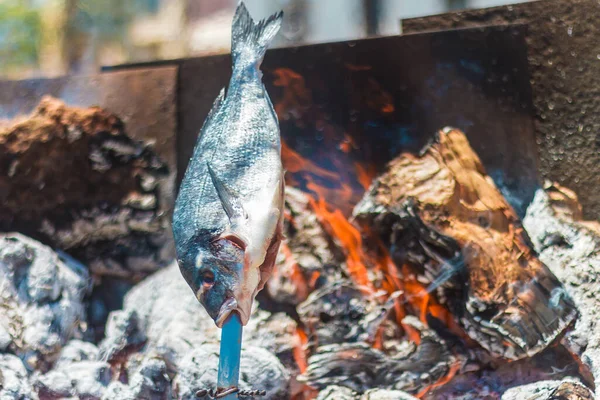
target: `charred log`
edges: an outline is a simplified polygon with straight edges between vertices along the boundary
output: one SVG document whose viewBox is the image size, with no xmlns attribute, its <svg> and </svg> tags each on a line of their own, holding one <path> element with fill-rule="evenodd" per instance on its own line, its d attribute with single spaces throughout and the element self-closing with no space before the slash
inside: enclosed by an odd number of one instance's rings
<svg viewBox="0 0 600 400">
<path fill-rule="evenodd" d="M 333 344 L 319 347 L 314 355 L 309 358 L 309 367 L 301 379 L 313 387 L 320 389 L 333 385 L 348 387 L 357 392 L 362 393 L 373 388 L 383 388 L 401 390 L 415 394 L 430 386 L 449 374 L 456 361 L 449 351 L 444 341 L 433 331 L 428 329 L 414 317 L 407 317 L 401 322 L 415 329 L 420 334 L 420 341 L 418 345 L 411 341 L 403 341 L 399 351 L 393 355 L 389 355 L 362 342 Z"/>
<path fill-rule="evenodd" d="M 389 164 L 385 173 L 375 181 L 354 212 L 356 219 L 375 231 L 388 248 L 396 265 L 410 265 L 428 286 L 428 290 L 438 292 L 438 300 L 449 307 L 469 336 L 494 355 L 510 359 L 517 359 L 536 354 L 558 338 L 575 319 L 577 315 L 574 303 L 554 274 L 538 259 L 516 214 L 497 189 L 462 132 L 446 127 L 420 155 L 403 154 Z"/>
<path fill-rule="evenodd" d="M 377 304 L 371 299 L 363 295 L 361 291 L 349 282 L 343 282 L 330 285 L 313 292 L 298 308 L 300 319 L 308 331 L 309 344 L 313 347 L 331 345 L 341 343 L 353 343 L 362 340 L 368 331 L 368 322 L 374 319 L 369 317 L 373 312 L 377 312 Z"/>
<path fill-rule="evenodd" d="M 65 250 L 88 264 L 94 274 L 115 276 L 136 279 L 166 264 L 172 255 L 168 248 L 167 209 L 164 198 L 166 192 L 165 179 L 169 173 L 167 165 L 159 159 L 151 148 L 130 138 L 122 121 L 115 115 L 96 107 L 86 109 L 70 107 L 53 98 L 45 97 L 31 115 L 0 129 L 0 231 L 15 230 L 29 235 L 57 248 Z"/>
<path fill-rule="evenodd" d="M 285 304 L 296 306 L 307 299 L 308 295 L 317 288 L 322 287 L 328 280 L 339 281 L 341 270 L 340 266 L 344 261 L 343 253 L 323 228 L 317 216 L 311 206 L 308 196 L 299 190 L 289 187 L 286 189 L 284 230 L 285 240 L 282 244 L 277 258 L 277 262 L 271 278 L 267 283 L 266 288 L 271 299 L 280 304 Z"/>
</svg>

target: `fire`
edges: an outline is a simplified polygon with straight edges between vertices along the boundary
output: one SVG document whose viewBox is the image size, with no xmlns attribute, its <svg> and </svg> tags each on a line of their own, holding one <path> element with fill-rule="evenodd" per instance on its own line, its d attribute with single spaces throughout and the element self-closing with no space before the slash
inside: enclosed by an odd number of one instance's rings
<svg viewBox="0 0 600 400">
<path fill-rule="evenodd" d="M 421 390 L 416 396 L 418 398 L 422 398 L 433 389 L 444 385 L 452 380 L 456 374 L 460 369 L 460 365 L 457 361 L 456 363 L 452 364 L 449 370 L 447 375 L 443 377 L 439 380 L 431 385 Z"/>
<path fill-rule="evenodd" d="M 372 287 L 364 261 L 366 257 L 363 251 L 362 238 L 360 233 L 344 216 L 339 210 L 329 211 L 327 205 L 322 197 L 317 200 L 311 197 L 310 202 L 315 212 L 327 229 L 340 243 L 346 251 L 346 263 L 349 274 L 357 285 L 361 287 L 372 289 Z M 318 190 L 318 188 L 312 186 L 312 188 Z"/>
<path fill-rule="evenodd" d="M 374 178 L 376 173 L 376 169 L 372 166 L 365 166 L 357 162 L 354 163 L 354 164 L 358 180 L 363 188 L 366 190 L 369 188 Z"/>
<path fill-rule="evenodd" d="M 306 349 L 308 341 L 308 337 L 302 328 L 298 327 L 296 331 L 300 345 L 295 347 L 293 353 L 294 359 L 300 371 L 300 373 L 304 373 L 307 369 L 308 365 L 306 354 Z"/>
<path fill-rule="evenodd" d="M 354 226 L 347 218 L 355 204 L 370 186 L 377 172 L 375 166 L 359 162 L 360 157 L 355 154 L 359 147 L 343 128 L 335 125 L 331 118 L 319 107 L 314 106 L 311 92 L 301 75 L 288 68 L 280 68 L 270 72 L 274 75 L 273 85 L 283 90 L 280 99 L 274 107 L 282 124 L 282 132 L 287 123 L 293 133 L 298 129 L 311 133 L 319 132 L 321 136 L 319 144 L 302 137 L 294 137 L 292 143 L 301 145 L 297 149 L 312 149 L 311 157 L 306 157 L 282 140 L 282 157 L 288 184 L 304 190 L 309 196 L 310 205 L 323 226 L 345 252 L 347 273 L 357 286 L 368 296 L 382 289 L 390 296 L 395 293 L 393 316 L 408 338 L 419 345 L 421 340 L 419 332 L 409 326 L 401 324 L 407 314 L 417 315 L 426 326 L 429 315 L 441 321 L 453 332 L 462 332 L 447 309 L 440 305 L 423 284 L 417 281 L 416 275 L 408 265 L 397 266 L 387 252 L 385 246 L 363 227 Z M 374 80 L 366 80 L 369 96 L 365 99 L 367 107 L 384 115 L 394 112 L 393 98 Z M 318 274 L 306 278 L 296 264 L 288 247 L 283 244 L 282 251 L 289 263 L 291 278 L 297 287 L 299 297 L 304 298 L 314 289 Z M 301 372 L 307 369 L 307 333 L 299 328 L 297 332 L 301 345 L 294 349 L 294 357 Z M 454 365 L 445 378 L 422 391 L 420 396 L 452 379 L 458 368 Z M 381 327 L 374 338 L 373 346 L 379 349 L 383 347 Z M 362 66 L 346 66 L 351 73 L 360 73 L 369 69 Z"/>
<path fill-rule="evenodd" d="M 339 179 L 339 175 L 335 173 L 320 167 L 303 157 L 297 152 L 290 148 L 285 141 L 282 141 L 282 160 L 285 167 L 286 171 L 293 173 L 311 173 L 324 179 L 335 180 Z"/>
<path fill-rule="evenodd" d="M 303 77 L 292 70 L 287 68 L 279 68 L 273 71 L 275 78 L 273 81 L 274 86 L 285 88 L 282 100 L 274 107 L 279 119 L 284 120 L 294 117 L 298 120 L 302 117 L 303 113 L 311 107 L 312 103 L 311 93 L 306 88 Z"/>
</svg>

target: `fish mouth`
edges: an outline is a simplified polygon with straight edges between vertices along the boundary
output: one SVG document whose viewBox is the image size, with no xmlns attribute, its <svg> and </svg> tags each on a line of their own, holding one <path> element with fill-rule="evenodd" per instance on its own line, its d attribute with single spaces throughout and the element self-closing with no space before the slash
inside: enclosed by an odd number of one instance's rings
<svg viewBox="0 0 600 400">
<path fill-rule="evenodd" d="M 222 328 L 224 323 L 233 311 L 238 312 L 243 326 L 248 322 L 249 317 L 239 306 L 237 300 L 234 298 L 228 298 L 223 304 L 220 309 L 216 319 L 215 320 L 217 327 Z"/>
</svg>

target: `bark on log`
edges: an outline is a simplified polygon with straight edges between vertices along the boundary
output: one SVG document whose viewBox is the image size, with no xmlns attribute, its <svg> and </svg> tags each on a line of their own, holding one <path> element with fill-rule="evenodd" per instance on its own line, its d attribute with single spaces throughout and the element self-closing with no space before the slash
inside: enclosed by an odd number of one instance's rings
<svg viewBox="0 0 600 400">
<path fill-rule="evenodd" d="M 165 180 L 169 172 L 167 166 L 147 144 L 134 141 L 128 136 L 123 122 L 115 115 L 96 107 L 86 108 L 69 107 L 55 99 L 46 96 L 30 116 L 14 121 L 10 125 L 0 127 L 0 231 L 19 231 L 60 249 L 66 250 L 89 265 L 93 273 L 137 279 L 167 263 L 172 253 L 166 246 L 170 243 L 167 214 L 164 202 Z"/>
<path fill-rule="evenodd" d="M 446 128 L 439 132 L 435 140 L 418 155 L 403 154 L 389 164 L 385 173 L 375 181 L 355 210 L 354 215 L 360 223 L 366 224 L 381 237 L 397 265 L 411 265 L 425 281 L 431 291 L 436 291 L 440 301 L 449 307 L 469 336 L 494 355 L 510 359 L 517 359 L 532 355 L 544 349 L 561 335 L 577 316 L 575 305 L 560 282 L 537 257 L 517 216 L 486 173 L 481 161 L 472 149 L 463 133 L 454 129 Z"/>
</svg>

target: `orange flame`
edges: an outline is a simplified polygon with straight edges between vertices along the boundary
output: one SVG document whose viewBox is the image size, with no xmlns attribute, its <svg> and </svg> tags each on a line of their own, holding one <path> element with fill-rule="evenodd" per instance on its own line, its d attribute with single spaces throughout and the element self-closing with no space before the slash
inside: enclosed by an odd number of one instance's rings
<svg viewBox="0 0 600 400">
<path fill-rule="evenodd" d="M 369 189 L 370 186 L 375 176 L 376 172 L 374 166 L 368 165 L 370 166 L 365 166 L 355 161 L 354 165 L 356 170 L 358 180 L 365 190 Z"/>
<path fill-rule="evenodd" d="M 372 285 L 368 276 L 367 268 L 364 262 L 365 256 L 363 252 L 362 239 L 360 232 L 349 222 L 339 210 L 330 211 L 322 196 L 316 201 L 310 197 L 311 205 L 321 222 L 326 228 L 340 243 L 346 252 L 346 264 L 348 272 L 353 280 L 358 286 L 371 289 Z M 318 191 L 318 187 L 311 185 L 311 189 Z"/>
<path fill-rule="evenodd" d="M 302 328 L 297 327 L 296 332 L 300 345 L 295 347 L 294 348 L 293 353 L 294 359 L 298 367 L 301 374 L 305 372 L 308 367 L 308 364 L 306 354 L 306 349 L 308 341 L 308 337 Z"/>
<path fill-rule="evenodd" d="M 456 362 L 451 365 L 447 375 L 446 375 L 431 385 L 421 390 L 415 397 L 420 398 L 418 399 L 424 398 L 427 393 L 436 388 L 446 384 L 452 380 L 456 374 L 460 369 L 460 362 Z"/>
<path fill-rule="evenodd" d="M 407 337 L 418 345 L 421 341 L 420 333 L 412 327 L 402 323 L 403 318 L 409 313 L 418 315 L 421 321 L 427 325 L 428 316 L 432 316 L 446 324 L 449 329 L 462 337 L 466 336 L 447 309 L 440 305 L 427 291 L 425 286 L 417 280 L 415 272 L 407 265 L 397 266 L 382 243 L 363 226 L 361 231 L 346 218 L 363 191 L 369 188 L 377 172 L 374 165 L 365 165 L 356 161 L 352 154 L 359 147 L 342 127 L 335 125 L 324 111 L 313 105 L 312 94 L 301 75 L 288 68 L 278 68 L 272 72 L 275 78 L 273 82 L 274 86 L 282 88 L 282 93 L 275 109 L 280 121 L 289 121 L 299 128 L 322 132 L 323 142 L 336 154 L 327 154 L 327 150 L 323 151 L 332 170 L 320 166 L 306 158 L 282 141 L 282 158 L 285 169 L 292 174 L 286 175 L 286 181 L 291 185 L 301 182 L 306 190 L 311 192 L 309 202 L 324 228 L 345 251 L 347 272 L 356 285 L 368 294 L 372 294 L 380 288 L 389 294 L 400 292 L 394 303 L 394 314 L 397 324 L 402 327 Z M 364 83 L 367 93 L 360 101 L 369 109 L 385 115 L 395 112 L 394 99 L 376 80 L 369 78 Z M 288 246 L 283 245 L 282 249 L 290 268 L 290 277 L 297 287 L 297 295 L 303 299 L 314 289 L 319 273 L 306 277 L 295 261 Z M 307 369 L 307 333 L 299 327 L 297 333 L 301 345 L 294 348 L 294 358 L 301 372 Z M 421 391 L 417 397 L 422 397 L 429 391 L 450 381 L 459 369 L 457 364 L 451 367 L 448 375 Z M 346 68 L 352 74 L 366 74 L 371 67 L 347 64 Z M 383 329 L 379 328 L 375 336 L 373 346 L 377 348 L 383 348 Z M 370 274 L 371 269 L 383 276 L 380 283 L 372 278 L 378 274 Z M 369 246 L 365 246 L 362 234 L 368 242 Z M 374 251 L 367 252 L 366 247 Z"/>
</svg>

